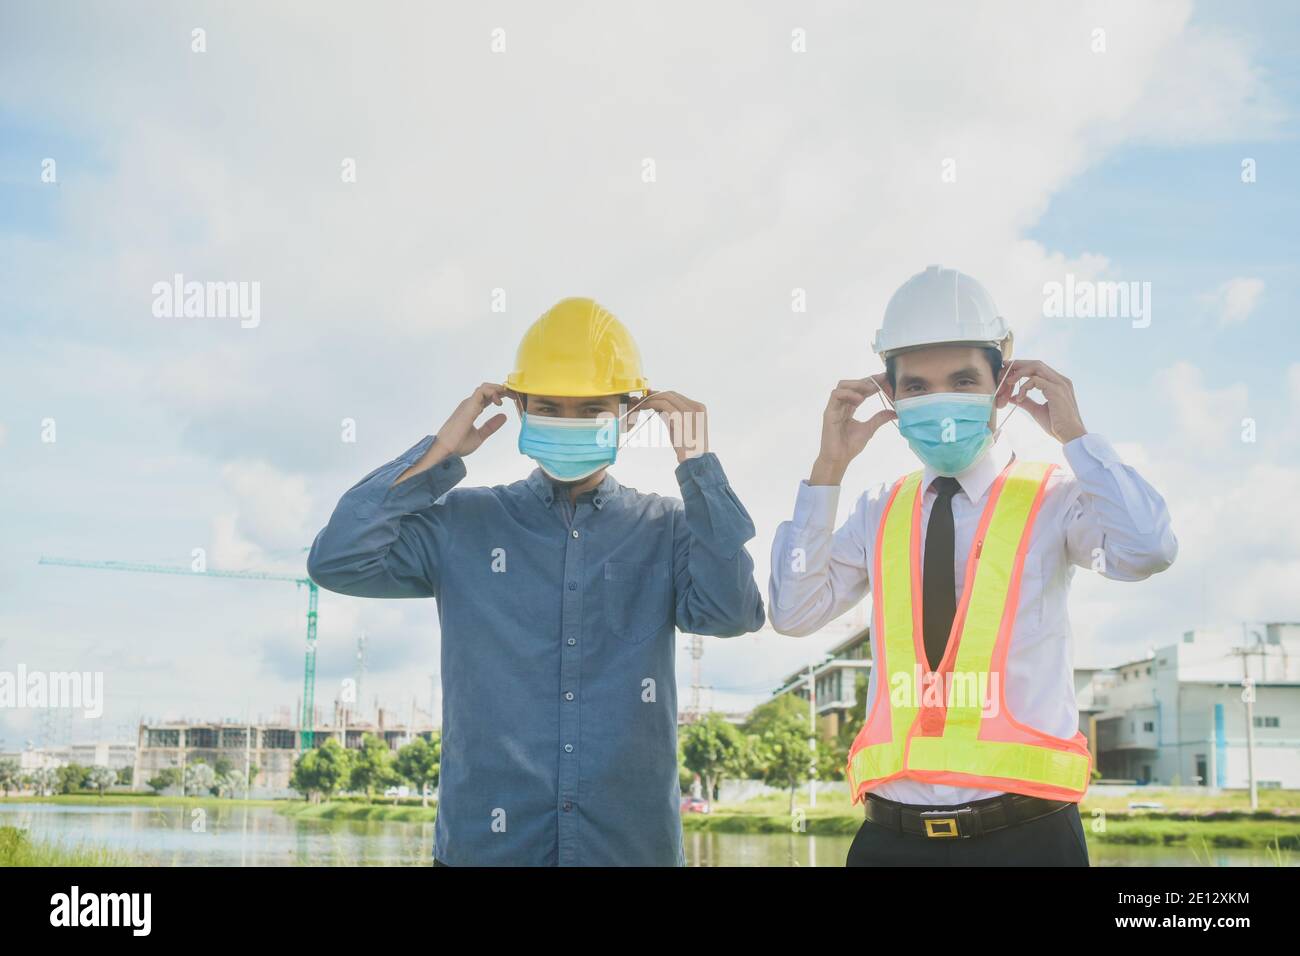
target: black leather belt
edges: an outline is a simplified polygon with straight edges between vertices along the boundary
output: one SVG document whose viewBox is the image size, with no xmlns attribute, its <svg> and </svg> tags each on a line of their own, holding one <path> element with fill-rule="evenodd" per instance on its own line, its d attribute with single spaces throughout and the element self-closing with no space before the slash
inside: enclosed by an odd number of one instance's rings
<svg viewBox="0 0 1300 956">
<path fill-rule="evenodd" d="M 1018 794 L 1005 794 L 956 806 L 930 807 L 899 803 L 868 793 L 865 803 L 865 814 L 868 821 L 910 834 L 934 838 L 967 838 L 976 837 L 1053 813 L 1072 805 L 1070 801 L 1058 801 Z"/>
</svg>

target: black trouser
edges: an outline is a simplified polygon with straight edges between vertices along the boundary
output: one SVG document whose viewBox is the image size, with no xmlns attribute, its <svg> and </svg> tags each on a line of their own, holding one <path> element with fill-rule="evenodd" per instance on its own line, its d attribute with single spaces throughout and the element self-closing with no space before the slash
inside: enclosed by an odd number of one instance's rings
<svg viewBox="0 0 1300 956">
<path fill-rule="evenodd" d="M 1040 817 L 975 837 L 940 838 L 902 832 L 865 820 L 848 851 L 845 866 L 1089 866 L 1088 850 L 1077 803 L 1070 803 L 1064 808 Z"/>
</svg>

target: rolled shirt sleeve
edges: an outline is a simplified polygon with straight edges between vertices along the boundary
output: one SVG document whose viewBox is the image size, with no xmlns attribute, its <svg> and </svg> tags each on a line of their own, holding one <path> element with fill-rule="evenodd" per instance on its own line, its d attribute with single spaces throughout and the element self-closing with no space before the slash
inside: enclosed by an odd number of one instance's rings
<svg viewBox="0 0 1300 956">
<path fill-rule="evenodd" d="M 437 539 L 442 520 L 435 506 L 467 474 L 463 458 L 454 455 L 397 485 L 394 481 L 421 458 L 437 438 L 431 435 L 426 437 L 402 455 L 369 473 L 342 496 L 324 529 L 316 537 L 307 560 L 308 575 L 320 586 L 334 592 L 363 597 L 397 598 L 437 596 Z"/>
<path fill-rule="evenodd" d="M 881 495 L 882 485 L 861 495 L 849 519 L 837 530 L 833 530 L 840 491 L 840 486 L 814 486 L 803 480 L 798 489 L 793 518 L 779 525 L 772 545 L 769 587 L 769 617 L 776 632 L 790 636 L 805 636 L 815 632 L 862 600 L 869 587 L 866 515 L 873 502 Z"/>
<path fill-rule="evenodd" d="M 1063 445 L 1064 454 L 1074 474 L 1076 497 L 1065 512 L 1067 548 L 1071 562 L 1116 580 L 1139 581 L 1168 568 L 1176 558 L 1178 547 L 1164 498 L 1131 467 L 1124 464 L 1110 442 L 1096 433 L 1087 433 Z"/>
</svg>

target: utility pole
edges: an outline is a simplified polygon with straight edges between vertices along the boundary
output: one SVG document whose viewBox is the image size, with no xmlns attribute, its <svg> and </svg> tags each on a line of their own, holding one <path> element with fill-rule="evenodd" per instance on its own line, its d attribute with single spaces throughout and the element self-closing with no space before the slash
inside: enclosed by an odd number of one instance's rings
<svg viewBox="0 0 1300 956">
<path fill-rule="evenodd" d="M 810 749 L 809 790 L 810 807 L 816 809 L 816 784 L 817 780 L 816 749 L 817 742 L 816 729 L 816 705 L 815 664 L 810 662 L 807 681 L 809 692 L 810 728 L 809 745 Z"/>
<path fill-rule="evenodd" d="M 250 709 L 246 700 L 245 709 L 245 738 L 246 736 L 244 779 L 245 785 L 244 799 L 249 800 L 250 792 L 251 748 L 251 740 L 254 730 L 250 715 Z M 245 819 L 247 815 L 245 812 Z"/>
<path fill-rule="evenodd" d="M 1253 758 L 1254 748 L 1253 719 L 1253 706 L 1255 695 L 1254 680 L 1248 676 L 1243 679 L 1243 687 L 1242 696 L 1246 710 L 1247 752 L 1247 762 L 1250 797 L 1250 806 L 1253 812 L 1258 809 L 1258 800 Z"/>
<path fill-rule="evenodd" d="M 692 662 L 691 702 L 689 707 L 690 721 L 694 722 L 699 720 L 702 712 L 700 695 L 702 666 L 701 661 L 704 651 L 703 638 L 699 635 L 689 635 L 689 646 Z"/>
<path fill-rule="evenodd" d="M 1243 671 L 1242 688 L 1242 700 L 1245 705 L 1245 711 L 1247 746 L 1247 764 L 1250 798 L 1250 806 L 1253 811 L 1258 809 L 1258 797 L 1254 766 L 1254 721 L 1253 707 L 1255 700 L 1255 679 L 1250 676 L 1248 661 L 1249 656 L 1265 656 L 1265 648 L 1260 636 L 1256 631 L 1253 635 L 1247 628 L 1243 626 L 1243 638 L 1253 636 L 1255 640 L 1253 645 L 1248 645 L 1244 638 L 1242 646 L 1232 651 L 1241 657 Z M 1266 676 L 1266 668 L 1261 665 L 1261 676 Z"/>
<path fill-rule="evenodd" d="M 365 713 L 363 705 L 363 682 L 366 668 L 365 657 L 367 638 L 364 631 L 357 640 L 356 665 L 356 685 L 355 689 L 358 714 L 358 720 L 364 719 Z"/>
</svg>

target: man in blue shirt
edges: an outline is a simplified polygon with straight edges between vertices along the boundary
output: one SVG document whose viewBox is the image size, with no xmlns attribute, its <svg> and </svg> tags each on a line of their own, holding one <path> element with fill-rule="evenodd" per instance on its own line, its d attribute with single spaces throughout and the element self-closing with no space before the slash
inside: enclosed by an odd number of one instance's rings
<svg viewBox="0 0 1300 956">
<path fill-rule="evenodd" d="M 505 384 L 484 383 L 458 407 L 435 436 L 427 436 L 400 457 L 370 473 L 344 495 L 311 549 L 307 571 L 321 587 L 358 597 L 436 597 L 442 633 L 443 736 L 434 858 L 445 865 L 683 865 L 676 731 L 675 630 L 726 637 L 758 630 L 765 618 L 746 543 L 756 530 L 707 443 L 705 408 L 675 393 L 648 391 L 634 341 L 619 321 L 590 299 L 566 299 L 535 322 L 521 344 L 515 370 Z M 681 501 L 621 486 L 608 472 L 625 419 L 617 417 L 632 394 L 665 418 L 676 455 Z M 540 464 L 528 477 L 504 486 L 456 488 L 466 474 L 464 459 L 505 423 L 504 413 L 475 426 L 481 412 L 510 398 L 521 411 L 520 449 Z"/>
</svg>

